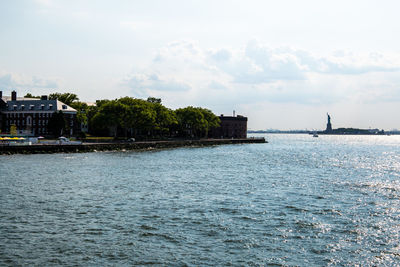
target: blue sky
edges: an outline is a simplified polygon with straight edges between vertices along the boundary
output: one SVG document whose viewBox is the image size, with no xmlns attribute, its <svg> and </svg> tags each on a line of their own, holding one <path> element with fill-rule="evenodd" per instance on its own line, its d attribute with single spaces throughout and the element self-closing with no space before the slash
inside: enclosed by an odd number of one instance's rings
<svg viewBox="0 0 400 267">
<path fill-rule="evenodd" d="M 0 4 L 0 89 L 7 95 L 13 88 L 20 93 L 46 94 L 53 92 L 75 92 L 85 101 L 126 96 L 145 98 L 149 96 L 161 97 L 166 106 L 176 108 L 190 105 L 206 107 L 218 114 L 231 114 L 233 110 L 249 117 L 249 129 L 279 128 L 284 129 L 321 129 L 325 127 L 327 111 L 331 114 L 334 127 L 375 127 L 387 129 L 400 128 L 400 119 L 397 115 L 400 105 L 400 20 L 397 13 L 400 8 L 399 1 L 309 1 L 236 1 L 232 0 L 170 1 L 57 1 L 53 0 L 11 1 L 2 0 Z"/>
</svg>

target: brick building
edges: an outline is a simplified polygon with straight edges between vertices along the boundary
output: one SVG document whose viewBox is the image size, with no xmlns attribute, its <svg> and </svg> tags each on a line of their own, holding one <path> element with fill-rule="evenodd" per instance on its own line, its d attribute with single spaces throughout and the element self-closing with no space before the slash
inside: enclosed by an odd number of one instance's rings
<svg viewBox="0 0 400 267">
<path fill-rule="evenodd" d="M 210 135 L 211 137 L 216 138 L 247 138 L 247 117 L 241 116 L 242 115 L 232 116 L 226 116 L 223 115 L 219 116 L 221 122 L 219 127 L 211 130 Z"/>
<path fill-rule="evenodd" d="M 76 117 L 77 111 L 69 106 L 57 100 L 49 100 L 47 96 L 43 96 L 39 99 L 35 98 L 29 98 L 17 97 L 17 94 L 14 90 L 10 96 L 3 96 L 2 91 L 0 91 L 0 129 L 2 133 L 10 133 L 12 125 L 15 125 L 18 134 L 29 136 L 47 135 L 51 134 L 48 128 L 49 120 L 55 112 L 62 111 L 66 120 L 69 130 L 65 135 L 72 135 L 80 131 L 80 126 L 77 122 Z"/>
</svg>

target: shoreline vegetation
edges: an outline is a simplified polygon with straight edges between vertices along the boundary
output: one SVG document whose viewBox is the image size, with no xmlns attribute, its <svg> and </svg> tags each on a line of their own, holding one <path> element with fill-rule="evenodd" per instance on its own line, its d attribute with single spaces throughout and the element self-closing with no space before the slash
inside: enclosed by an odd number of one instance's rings
<svg viewBox="0 0 400 267">
<path fill-rule="evenodd" d="M 198 147 L 222 145 L 235 144 L 266 143 L 269 143 L 262 137 L 260 138 L 227 139 L 191 139 L 179 140 L 157 141 L 127 142 L 116 142 L 110 143 L 106 142 L 102 143 L 83 143 L 78 145 L 60 144 L 42 145 L 44 144 L 17 146 L 0 146 L 0 155 L 27 154 L 39 154 L 62 153 L 80 153 L 104 151 L 126 151 L 160 149 L 164 149 L 184 147 Z"/>
<path fill-rule="evenodd" d="M 161 98 L 149 97 L 146 100 L 127 96 L 112 100 L 104 99 L 98 100 L 94 103 L 81 102 L 76 94 L 72 93 L 55 93 L 48 95 L 50 100 L 55 99 L 77 110 L 76 119 L 80 125 L 85 125 L 86 131 L 82 131 L 76 136 L 83 139 L 88 135 L 103 137 L 126 138 L 134 138 L 137 140 L 145 140 L 171 138 L 208 138 L 211 130 L 220 126 L 220 119 L 210 110 L 206 108 L 189 106 L 173 110 L 163 105 Z M 55 137 L 64 135 L 68 135 L 69 127 L 62 115 L 54 118 L 49 125 L 49 131 Z M 40 99 L 40 96 L 34 96 L 29 93 L 23 97 Z"/>
</svg>

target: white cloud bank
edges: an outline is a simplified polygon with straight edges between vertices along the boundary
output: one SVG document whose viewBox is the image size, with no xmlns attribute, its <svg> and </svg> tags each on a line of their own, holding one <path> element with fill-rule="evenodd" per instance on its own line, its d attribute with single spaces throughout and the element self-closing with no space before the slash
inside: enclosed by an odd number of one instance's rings
<svg viewBox="0 0 400 267">
<path fill-rule="evenodd" d="M 374 106 L 376 110 L 380 104 L 400 102 L 400 56 L 375 53 L 360 54 L 350 51 L 336 51 L 329 55 L 319 56 L 307 51 L 288 47 L 270 47 L 256 41 L 251 41 L 241 49 L 222 48 L 214 49 L 204 49 L 197 42 L 185 40 L 171 43 L 157 51 L 152 61 L 139 71 L 134 71 L 124 79 L 123 84 L 129 87 L 133 95 L 144 97 L 151 95 L 161 97 L 166 104 L 175 108 L 187 105 L 199 105 L 209 107 L 217 113 L 229 113 L 234 109 L 246 115 L 260 117 L 259 112 L 264 109 L 270 111 L 266 106 L 275 106 L 277 111 L 286 112 L 286 116 L 295 119 L 297 115 L 295 109 L 312 110 L 319 113 L 318 120 L 322 119 L 320 115 L 332 110 L 340 114 L 339 107 L 350 112 L 356 108 L 365 109 L 369 106 Z M 249 125 L 254 128 L 263 128 L 263 123 L 267 127 L 273 120 L 263 122 L 258 118 L 257 124 Z M 299 128 L 307 127 L 305 120 L 298 119 L 304 126 L 298 125 Z M 285 127 L 277 122 L 277 127 Z"/>
<path fill-rule="evenodd" d="M 158 92 L 167 96 L 166 92 L 177 92 L 190 94 L 194 97 L 213 98 L 215 94 L 225 94 L 225 101 L 231 101 L 235 103 L 263 101 L 323 104 L 340 101 L 344 99 L 356 99 L 360 101 L 368 101 L 372 98 L 376 101 L 386 101 L 392 99 L 389 95 L 397 96 L 396 86 L 399 85 L 392 74 L 400 71 L 399 55 L 385 55 L 374 53 L 367 55 L 358 55 L 343 51 L 337 51 L 332 55 L 323 57 L 314 55 L 307 51 L 284 47 L 272 48 L 254 41 L 249 42 L 245 48 L 238 50 L 224 48 L 212 50 L 202 49 L 196 42 L 190 41 L 172 42 L 159 50 L 147 67 L 142 70 L 132 73 L 125 78 L 125 84 L 131 87 L 133 92 L 143 94 Z"/>
</svg>

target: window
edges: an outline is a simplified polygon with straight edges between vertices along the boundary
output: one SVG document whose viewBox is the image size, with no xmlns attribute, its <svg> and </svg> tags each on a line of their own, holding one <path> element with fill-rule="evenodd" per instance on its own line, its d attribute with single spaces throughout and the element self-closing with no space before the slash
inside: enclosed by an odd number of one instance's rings
<svg viewBox="0 0 400 267">
<path fill-rule="evenodd" d="M 34 109 L 34 105 L 30 105 L 29 109 L 32 110 Z"/>
<path fill-rule="evenodd" d="M 41 110 L 44 110 L 45 105 L 43 104 L 41 104 Z"/>
<path fill-rule="evenodd" d="M 21 105 L 21 110 L 25 110 L 25 106 L 23 105 Z"/>
<path fill-rule="evenodd" d="M 52 110 L 53 109 L 53 105 L 51 104 L 49 104 L 49 109 Z"/>
<path fill-rule="evenodd" d="M 67 109 L 67 105 L 62 105 L 62 109 Z"/>
</svg>

